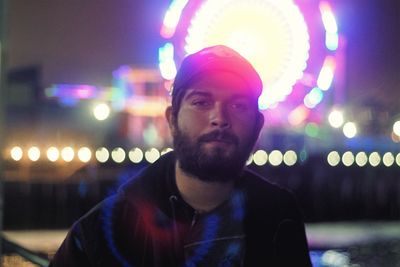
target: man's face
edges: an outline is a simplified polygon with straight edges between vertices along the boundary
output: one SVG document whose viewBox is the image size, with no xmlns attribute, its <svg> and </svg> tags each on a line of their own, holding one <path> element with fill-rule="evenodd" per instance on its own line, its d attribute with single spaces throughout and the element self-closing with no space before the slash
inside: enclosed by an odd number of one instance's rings
<svg viewBox="0 0 400 267">
<path fill-rule="evenodd" d="M 234 179 L 239 175 L 247 160 L 253 147 L 263 123 L 263 119 L 257 108 L 257 100 L 249 91 L 244 81 L 236 75 L 226 72 L 210 74 L 206 79 L 195 82 L 186 92 L 182 100 L 179 112 L 176 118 L 168 117 L 174 141 L 174 147 L 181 169 L 185 172 L 206 181 L 217 181 L 222 182 Z"/>
</svg>

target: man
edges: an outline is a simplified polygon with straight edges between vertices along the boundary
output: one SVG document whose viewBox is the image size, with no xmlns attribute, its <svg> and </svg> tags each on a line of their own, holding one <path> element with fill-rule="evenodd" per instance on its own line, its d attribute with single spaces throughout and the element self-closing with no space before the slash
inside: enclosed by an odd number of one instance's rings
<svg viewBox="0 0 400 267">
<path fill-rule="evenodd" d="M 172 95 L 172 105 L 165 111 L 173 139 L 174 151 L 165 155 L 123 186 L 116 195 L 106 199 L 74 224 L 54 258 L 50 266 L 194 266 L 311 266 L 302 218 L 293 195 L 244 168 L 245 164 L 254 146 L 264 122 L 262 114 L 258 111 L 258 98 L 262 89 L 261 79 L 249 62 L 232 49 L 221 45 L 206 48 L 185 58 L 174 81 Z"/>
</svg>

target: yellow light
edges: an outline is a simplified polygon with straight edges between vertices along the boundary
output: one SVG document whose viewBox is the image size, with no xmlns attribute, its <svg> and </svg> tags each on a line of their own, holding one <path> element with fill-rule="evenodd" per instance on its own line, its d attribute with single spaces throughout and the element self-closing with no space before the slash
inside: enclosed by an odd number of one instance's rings
<svg viewBox="0 0 400 267">
<path fill-rule="evenodd" d="M 399 167 L 400 165 L 400 153 L 398 153 L 396 157 L 396 163 Z"/>
<path fill-rule="evenodd" d="M 297 160 L 297 155 L 295 151 L 291 150 L 287 151 L 286 151 L 283 158 L 284 162 L 287 166 L 294 166 L 292 165 L 296 164 Z"/>
<path fill-rule="evenodd" d="M 352 165 L 354 163 L 355 159 L 353 153 L 349 151 L 345 152 L 342 156 L 342 161 L 344 165 L 348 167 Z"/>
<path fill-rule="evenodd" d="M 130 160 L 134 163 L 140 163 L 143 159 L 144 155 L 142 150 L 138 148 L 132 148 L 134 149 L 130 150 L 128 155 Z"/>
<path fill-rule="evenodd" d="M 114 162 L 118 163 L 122 163 L 125 159 L 126 155 L 125 151 L 121 148 L 120 147 L 116 148 L 112 151 L 111 156 L 114 161 Z"/>
<path fill-rule="evenodd" d="M 30 148 L 29 147 L 28 153 L 28 157 L 31 161 L 35 161 L 39 160 L 41 154 L 39 148 L 35 146 Z"/>
<path fill-rule="evenodd" d="M 357 154 L 355 158 L 356 164 L 361 167 L 365 166 L 368 162 L 368 157 L 366 153 L 364 152 L 361 152 L 357 153 Z"/>
<path fill-rule="evenodd" d="M 145 159 L 150 163 L 152 163 L 156 161 L 160 156 L 160 152 L 155 148 L 151 148 L 151 149 L 146 151 L 145 154 Z"/>
<path fill-rule="evenodd" d="M 54 162 L 58 160 L 59 158 L 60 153 L 58 149 L 55 147 L 50 147 L 49 149 L 48 147 L 47 154 L 47 158 L 50 160 L 48 161 Z"/>
<path fill-rule="evenodd" d="M 96 158 L 99 162 L 103 163 L 107 161 L 108 160 L 110 155 L 108 150 L 104 147 L 100 147 L 102 148 L 97 149 L 95 153 Z"/>
<path fill-rule="evenodd" d="M 394 163 L 395 159 L 392 153 L 390 152 L 386 152 L 388 153 L 385 153 L 382 159 L 385 166 L 388 167 L 392 166 Z"/>
<path fill-rule="evenodd" d="M 96 105 L 94 109 L 93 110 L 93 114 L 97 120 L 101 121 L 107 119 L 109 117 L 110 113 L 110 108 L 107 104 L 103 103 Z"/>
<path fill-rule="evenodd" d="M 83 147 L 79 149 L 78 153 L 78 157 L 80 161 L 85 163 L 90 161 L 91 157 L 92 157 L 92 153 L 90 149 L 86 147 Z"/>
<path fill-rule="evenodd" d="M 369 162 L 371 166 L 375 167 L 379 165 L 381 161 L 381 158 L 378 152 L 372 152 L 369 157 Z"/>
<path fill-rule="evenodd" d="M 272 166 L 277 166 L 281 164 L 283 160 L 283 157 L 282 152 L 281 152 L 277 150 L 273 150 L 270 154 L 269 157 L 269 161 Z"/>
<path fill-rule="evenodd" d="M 166 148 L 161 151 L 161 155 L 163 155 L 169 152 L 173 151 L 173 149 L 171 148 Z"/>
<path fill-rule="evenodd" d="M 72 147 L 64 147 L 61 151 L 61 155 L 62 159 L 66 162 L 70 162 L 74 159 L 75 153 Z"/>
<path fill-rule="evenodd" d="M 263 150 L 258 150 L 254 153 L 253 158 L 253 160 L 256 165 L 261 166 L 266 164 L 268 160 L 268 154 Z"/>
<path fill-rule="evenodd" d="M 333 151 L 329 153 L 327 157 L 327 160 L 330 166 L 337 166 L 339 164 L 340 160 L 340 156 L 338 152 L 337 151 Z"/>
<path fill-rule="evenodd" d="M 17 146 L 16 146 L 12 148 L 10 152 L 11 158 L 15 161 L 20 161 L 22 159 L 23 155 L 23 151 L 21 147 Z"/>
</svg>

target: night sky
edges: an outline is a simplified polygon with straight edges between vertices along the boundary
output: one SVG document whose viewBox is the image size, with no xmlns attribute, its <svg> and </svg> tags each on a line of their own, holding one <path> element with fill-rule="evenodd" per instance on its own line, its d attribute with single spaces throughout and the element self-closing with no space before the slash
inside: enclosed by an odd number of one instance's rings
<svg viewBox="0 0 400 267">
<path fill-rule="evenodd" d="M 156 66 L 158 48 L 162 42 L 159 31 L 165 11 L 169 4 L 170 0 L 153 0 L 149 1 L 121 0 L 9 0 L 9 20 L 8 59 L 9 67 L 13 69 L 25 66 L 40 65 L 42 69 L 42 85 L 46 87 L 53 83 L 85 83 L 97 85 L 110 85 L 112 71 L 123 64 L 138 66 Z M 366 105 L 385 110 L 394 115 L 400 112 L 400 0 L 338 0 L 333 2 L 340 32 L 347 38 L 346 89 L 346 103 L 353 105 Z"/>
</svg>

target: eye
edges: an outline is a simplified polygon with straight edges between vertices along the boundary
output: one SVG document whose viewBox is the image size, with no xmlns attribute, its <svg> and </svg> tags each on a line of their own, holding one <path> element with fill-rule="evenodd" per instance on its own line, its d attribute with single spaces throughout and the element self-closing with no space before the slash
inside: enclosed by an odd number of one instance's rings
<svg viewBox="0 0 400 267">
<path fill-rule="evenodd" d="M 237 101 L 233 102 L 231 106 L 232 108 L 232 109 L 240 111 L 246 111 L 250 109 L 250 104 L 246 101 Z"/>
<path fill-rule="evenodd" d="M 192 106 L 199 107 L 207 107 L 211 106 L 212 103 L 211 102 L 209 99 L 195 99 L 191 102 Z"/>
</svg>

